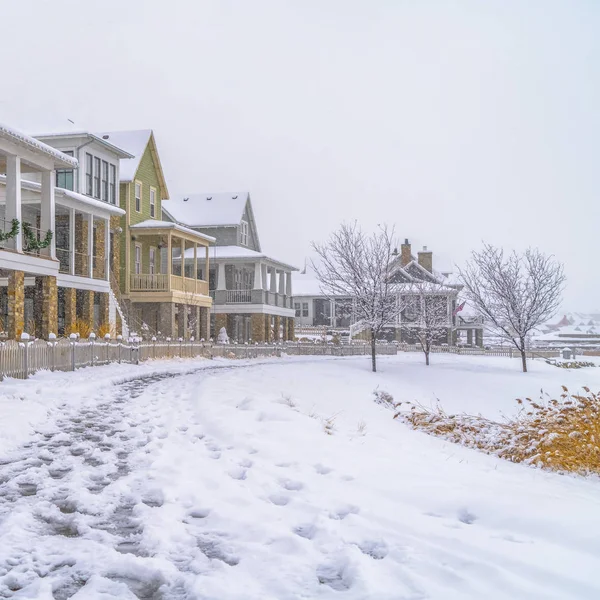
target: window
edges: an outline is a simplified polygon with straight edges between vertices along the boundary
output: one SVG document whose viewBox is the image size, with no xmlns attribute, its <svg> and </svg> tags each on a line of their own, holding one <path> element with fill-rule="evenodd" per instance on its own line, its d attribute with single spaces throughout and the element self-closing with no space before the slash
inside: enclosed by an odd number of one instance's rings
<svg viewBox="0 0 600 600">
<path fill-rule="evenodd" d="M 141 201 L 142 187 L 141 183 L 137 182 L 135 184 L 135 208 L 136 212 L 141 212 Z"/>
<path fill-rule="evenodd" d="M 73 176 L 73 169 L 56 169 L 56 187 L 65 188 L 63 189 L 74 190 L 73 185 L 74 181 Z M 73 156 L 73 151 L 63 151 L 64 155 Z"/>
<path fill-rule="evenodd" d="M 299 303 L 295 303 L 294 305 L 295 311 L 295 315 L 296 317 L 300 317 L 301 315 L 301 304 Z"/>
<path fill-rule="evenodd" d="M 135 249 L 135 274 L 137 275 L 141 274 L 141 246 L 136 244 Z"/>
<path fill-rule="evenodd" d="M 240 241 L 241 245 L 247 246 L 248 244 L 248 223 L 245 221 L 241 221 L 240 230 Z"/>
<path fill-rule="evenodd" d="M 303 302 L 302 305 L 302 317 L 308 317 L 309 315 L 309 306 L 308 302 Z"/>
<path fill-rule="evenodd" d="M 101 161 L 99 157 L 94 157 L 94 197 L 99 199 L 101 196 L 100 181 L 101 183 L 101 172 L 100 174 L 101 166 Z"/>
<path fill-rule="evenodd" d="M 110 167 L 110 174 L 109 193 L 110 203 L 114 205 L 116 202 L 116 166 L 111 164 Z"/>
<path fill-rule="evenodd" d="M 93 195 L 93 159 L 92 154 L 86 153 L 86 171 L 85 175 L 86 181 L 86 193 L 89 197 Z"/>
<path fill-rule="evenodd" d="M 156 210 L 155 206 L 156 202 L 156 191 L 155 189 L 151 187 L 150 190 L 150 217 L 154 218 L 155 216 Z"/>
<path fill-rule="evenodd" d="M 108 166 L 108 162 L 102 160 L 102 200 L 106 202 L 109 200 L 108 195 L 108 177 L 109 171 Z"/>
</svg>

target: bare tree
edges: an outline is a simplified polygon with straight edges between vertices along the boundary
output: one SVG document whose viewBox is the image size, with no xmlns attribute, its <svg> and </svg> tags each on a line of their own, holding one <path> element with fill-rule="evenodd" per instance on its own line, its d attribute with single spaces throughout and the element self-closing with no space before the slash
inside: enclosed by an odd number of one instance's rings
<svg viewBox="0 0 600 600">
<path fill-rule="evenodd" d="M 402 309 L 397 294 L 397 285 L 392 283 L 388 275 L 388 268 L 393 258 L 394 244 L 394 230 L 382 225 L 375 233 L 368 235 L 356 223 L 343 225 L 323 244 L 312 243 L 313 248 L 319 257 L 319 261 L 313 261 L 312 266 L 321 284 L 321 291 L 332 300 L 338 297 L 350 298 L 354 300 L 356 318 L 364 322 L 370 332 L 371 342 L 372 370 L 376 372 L 376 341 L 383 328 L 395 323 Z"/>
<path fill-rule="evenodd" d="M 464 290 L 473 306 L 484 316 L 488 325 L 502 338 L 513 344 L 521 353 L 523 373 L 527 371 L 526 350 L 526 338 L 538 326 L 549 319 L 559 307 L 565 282 L 564 267 L 551 256 L 545 255 L 536 249 L 529 249 L 523 254 L 512 253 L 505 257 L 503 250 L 485 243 L 482 251 L 473 253 L 464 270 L 459 269 L 459 273 L 464 284 Z"/>
<path fill-rule="evenodd" d="M 432 346 L 448 336 L 450 325 L 448 301 L 447 295 L 439 284 L 422 281 L 412 284 L 406 291 L 407 295 L 404 303 L 403 320 L 403 329 L 408 333 L 413 333 L 425 356 L 426 365 L 430 365 L 430 354 Z"/>
</svg>

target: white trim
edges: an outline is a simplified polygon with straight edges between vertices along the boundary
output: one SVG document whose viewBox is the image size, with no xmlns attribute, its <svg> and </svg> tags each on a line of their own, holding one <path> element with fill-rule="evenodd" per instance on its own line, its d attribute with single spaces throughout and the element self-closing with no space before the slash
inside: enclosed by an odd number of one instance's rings
<svg viewBox="0 0 600 600">
<path fill-rule="evenodd" d="M 4 249 L 0 249 L 0 269 L 16 271 L 23 271 L 30 274 L 46 276 L 57 276 L 59 268 L 59 262 L 53 259 L 37 257 L 32 255 L 20 253 Z"/>
<path fill-rule="evenodd" d="M 247 304 L 221 305 L 213 304 L 212 311 L 216 314 L 242 314 L 246 313 L 257 314 L 266 314 L 283 317 L 294 318 L 295 314 L 294 309 L 280 307 L 264 304 Z"/>
<path fill-rule="evenodd" d="M 150 214 L 150 218 L 155 219 L 156 217 L 156 193 L 157 191 L 155 187 L 151 186 L 149 188 L 150 192 L 149 199 L 150 204 L 149 205 L 150 209 L 149 214 Z M 154 197 L 154 202 L 153 199 L 153 195 Z"/>
<path fill-rule="evenodd" d="M 134 184 L 134 209 L 136 213 L 142 213 L 143 195 L 143 185 L 141 181 L 135 179 Z M 139 209 L 138 211 L 137 202 L 138 197 L 137 194 L 137 187 L 139 184 L 140 193 L 139 200 L 140 198 Z"/>
<path fill-rule="evenodd" d="M 108 293 L 110 289 L 110 283 L 106 280 L 89 278 L 59 273 L 57 276 L 57 286 L 62 287 Z"/>
<path fill-rule="evenodd" d="M 134 243 L 134 265 L 133 274 L 138 275 L 142 274 L 143 265 L 142 244 L 140 243 Z M 139 248 L 139 273 L 137 270 L 138 261 L 137 260 L 137 251 Z"/>
</svg>

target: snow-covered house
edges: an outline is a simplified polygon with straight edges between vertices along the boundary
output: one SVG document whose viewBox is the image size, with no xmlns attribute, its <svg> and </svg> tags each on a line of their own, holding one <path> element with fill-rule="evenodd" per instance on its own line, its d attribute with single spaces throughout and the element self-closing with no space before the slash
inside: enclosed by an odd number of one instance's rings
<svg viewBox="0 0 600 600">
<path fill-rule="evenodd" d="M 73 183 L 80 167 L 76 152 L 63 152 L 41 141 L 0 124 L 0 238 L 0 316 L 3 331 L 12 339 L 24 332 L 41 337 L 73 331 L 78 321 L 85 321 L 90 327 L 109 326 L 110 285 L 108 269 L 110 218 L 124 213 L 115 203 L 104 202 L 79 192 Z"/>
<path fill-rule="evenodd" d="M 600 315 L 595 313 L 569 313 L 556 317 L 545 323 L 533 337 L 532 341 L 535 345 L 540 346 L 561 347 L 565 346 L 586 347 L 600 347 Z"/>
<path fill-rule="evenodd" d="M 399 302 L 407 306 L 398 317 L 397 322 L 385 331 L 385 339 L 411 343 L 415 343 L 415 335 L 411 330 L 415 317 L 415 311 L 411 309 L 411 298 L 415 297 L 416 292 L 415 287 L 430 284 L 432 294 L 439 298 L 439 302 L 443 303 L 448 316 L 447 333 L 443 342 L 452 344 L 483 345 L 483 320 L 479 316 L 469 313 L 467 306 L 458 300 L 462 287 L 452 274 L 439 272 L 433 269 L 433 253 L 425 248 L 413 256 L 410 241 L 406 240 L 389 267 L 390 279 L 399 285 Z M 320 328 L 324 331 L 329 330 L 349 331 L 354 335 L 361 333 L 361 325 L 354 309 L 354 303 L 351 297 L 329 297 L 322 292 L 320 284 L 314 273 L 305 273 L 294 275 L 294 305 L 297 328 Z"/>
<path fill-rule="evenodd" d="M 211 250 L 211 266 L 208 272 L 208 279 L 213 302 L 212 333 L 213 337 L 225 326 L 230 338 L 238 342 L 283 340 L 294 339 L 294 313 L 292 302 L 292 272 L 295 268 L 267 254 L 262 251 L 249 193 L 234 193 L 192 194 L 178 196 L 163 204 L 163 214 L 165 219 L 216 239 L 215 246 Z M 186 250 L 186 260 L 190 260 L 191 252 Z"/>
</svg>

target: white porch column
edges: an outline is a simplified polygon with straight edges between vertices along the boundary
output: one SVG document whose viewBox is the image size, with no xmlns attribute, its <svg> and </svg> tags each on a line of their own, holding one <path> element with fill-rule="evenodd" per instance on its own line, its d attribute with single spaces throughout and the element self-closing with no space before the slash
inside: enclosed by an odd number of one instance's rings
<svg viewBox="0 0 600 600">
<path fill-rule="evenodd" d="M 69 211 L 69 272 L 71 275 L 75 275 L 75 234 L 75 209 L 70 208 Z"/>
<path fill-rule="evenodd" d="M 167 239 L 167 251 L 166 264 L 167 284 L 169 291 L 171 288 L 172 261 L 172 237 L 169 231 Z"/>
<path fill-rule="evenodd" d="M 254 278 L 254 284 L 253 289 L 258 290 L 262 290 L 262 266 L 260 262 L 256 262 L 254 266 L 255 267 Z"/>
<path fill-rule="evenodd" d="M 93 215 L 88 213 L 87 218 L 87 242 L 88 246 L 87 250 L 88 258 L 88 277 L 93 278 L 93 239 L 94 235 L 93 224 Z"/>
<path fill-rule="evenodd" d="M 18 252 L 22 252 L 23 242 L 22 226 L 21 199 L 21 165 L 19 157 L 8 155 L 6 159 L 6 207 L 5 212 L 6 222 L 6 226 L 10 231 L 12 219 L 17 219 L 20 225 L 18 234 L 12 239 L 7 240 L 7 246 L 14 249 Z"/>
<path fill-rule="evenodd" d="M 194 242 L 193 264 L 193 269 L 194 271 L 193 278 L 195 282 L 196 282 L 198 278 L 197 275 L 198 271 L 197 266 L 198 268 L 197 253 L 197 244 L 198 243 Z M 194 288 L 197 293 L 197 285 L 198 284 L 194 283 Z"/>
<path fill-rule="evenodd" d="M 293 296 L 292 295 L 292 273 L 287 271 L 286 276 L 286 295 L 289 297 Z"/>
<path fill-rule="evenodd" d="M 277 292 L 276 270 L 275 268 L 270 268 L 270 292 L 275 293 Z"/>
<path fill-rule="evenodd" d="M 108 218 L 104 220 L 104 241 L 105 255 L 104 259 L 105 265 L 105 277 L 107 281 L 110 281 L 110 257 L 111 253 L 110 240 L 110 219 Z"/>
<path fill-rule="evenodd" d="M 285 272 L 282 270 L 278 272 L 279 278 L 279 280 L 278 293 L 283 296 L 285 293 Z"/>
<path fill-rule="evenodd" d="M 41 179 L 41 201 L 40 238 L 43 239 L 47 231 L 52 231 L 52 238 L 49 246 L 41 250 L 41 254 L 56 260 L 56 239 L 55 216 L 55 171 L 51 171 L 43 171 Z"/>
<path fill-rule="evenodd" d="M 267 292 L 268 288 L 267 274 L 268 272 L 267 265 L 262 263 L 261 267 L 262 277 L 262 289 Z"/>
<path fill-rule="evenodd" d="M 181 238 L 180 248 L 181 256 L 180 265 L 181 263 L 181 276 L 185 278 L 185 239 Z"/>
<path fill-rule="evenodd" d="M 218 264 L 217 290 L 226 290 L 226 282 L 225 265 L 224 261 Z"/>
</svg>

